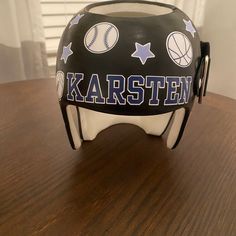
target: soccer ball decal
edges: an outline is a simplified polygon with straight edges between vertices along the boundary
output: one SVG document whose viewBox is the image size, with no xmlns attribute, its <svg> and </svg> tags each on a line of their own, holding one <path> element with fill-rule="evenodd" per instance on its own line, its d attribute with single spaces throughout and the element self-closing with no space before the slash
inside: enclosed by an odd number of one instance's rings
<svg viewBox="0 0 236 236">
<path fill-rule="evenodd" d="M 97 54 L 101 54 L 109 51 L 115 46 L 118 41 L 119 37 L 119 32 L 116 26 L 110 23 L 106 22 L 101 22 L 91 27 L 86 34 L 84 40 L 84 44 L 87 49 L 88 50 L 93 53 Z"/>
<path fill-rule="evenodd" d="M 64 85 L 64 73 L 62 71 L 58 71 L 56 75 L 56 84 L 57 92 L 59 100 L 61 99 L 63 95 Z"/>
<path fill-rule="evenodd" d="M 166 43 L 167 53 L 168 51 L 169 56 L 175 64 L 176 64 L 181 67 L 187 67 L 192 63 L 193 57 L 193 51 L 192 46 L 190 41 L 185 34 L 184 34 L 180 32 L 172 32 L 172 33 L 168 35 Z"/>
</svg>

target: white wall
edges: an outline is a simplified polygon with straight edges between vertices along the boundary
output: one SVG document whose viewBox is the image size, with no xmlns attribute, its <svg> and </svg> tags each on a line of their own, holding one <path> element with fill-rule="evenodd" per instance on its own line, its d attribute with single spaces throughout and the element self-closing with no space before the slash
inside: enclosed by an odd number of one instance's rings
<svg viewBox="0 0 236 236">
<path fill-rule="evenodd" d="M 227 96 L 236 99 L 236 15 L 235 11 L 236 7 L 236 0 L 229 0 L 225 1 L 219 0 L 207 0 L 205 12 L 205 20 L 203 28 L 201 35 L 203 40 L 211 41 L 211 53 L 212 61 L 211 74 L 210 74 L 208 90 L 213 92 Z"/>
</svg>

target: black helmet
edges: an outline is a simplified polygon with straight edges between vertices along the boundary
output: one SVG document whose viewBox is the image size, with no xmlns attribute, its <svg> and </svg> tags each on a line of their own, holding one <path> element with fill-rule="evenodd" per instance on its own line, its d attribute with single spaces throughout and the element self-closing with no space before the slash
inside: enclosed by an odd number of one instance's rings
<svg viewBox="0 0 236 236">
<path fill-rule="evenodd" d="M 171 124 L 167 142 L 168 148 L 175 148 L 180 141 L 196 96 L 201 100 L 206 91 L 207 81 L 210 62 L 210 48 L 209 43 L 204 43 L 200 41 L 197 30 L 190 19 L 181 11 L 173 6 L 160 3 L 144 1 L 128 1 L 120 0 L 91 4 L 74 16 L 67 26 L 62 36 L 58 50 L 57 65 L 57 87 L 60 105 L 71 145 L 75 149 L 79 148 L 82 140 L 93 140 L 100 131 L 114 124 L 121 123 L 130 123 L 140 126 L 149 134 L 160 136 L 166 131 L 167 127 Z M 72 110 L 77 114 L 77 122 L 75 122 Z"/>
</svg>

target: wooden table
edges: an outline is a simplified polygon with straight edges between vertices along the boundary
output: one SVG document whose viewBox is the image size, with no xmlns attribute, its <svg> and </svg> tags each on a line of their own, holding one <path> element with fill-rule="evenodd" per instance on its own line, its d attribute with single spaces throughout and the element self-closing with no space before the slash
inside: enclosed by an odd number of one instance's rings
<svg viewBox="0 0 236 236">
<path fill-rule="evenodd" d="M 70 148 L 67 138 L 55 91 L 55 80 L 36 80 L 0 85 L 0 232 L 0 236 L 13 235 L 21 236 L 32 235 L 68 236 L 79 235 L 167 235 L 236 236 L 236 101 L 217 95 L 209 94 L 202 105 L 196 104 L 183 139 L 178 148 L 173 151 L 167 149 L 162 139 L 145 135 L 141 129 L 130 125 L 118 125 L 104 131 L 92 142 L 86 142 L 79 151 L 74 151 Z"/>
</svg>

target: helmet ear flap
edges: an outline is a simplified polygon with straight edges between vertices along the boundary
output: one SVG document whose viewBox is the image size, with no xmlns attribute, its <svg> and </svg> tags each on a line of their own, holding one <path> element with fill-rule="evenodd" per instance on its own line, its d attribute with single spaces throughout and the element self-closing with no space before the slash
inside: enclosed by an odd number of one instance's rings
<svg viewBox="0 0 236 236">
<path fill-rule="evenodd" d="M 170 149 L 175 149 L 179 143 L 183 135 L 190 113 L 190 109 L 188 108 L 182 108 L 175 111 L 173 117 L 172 116 L 172 121 L 170 125 L 171 126 L 167 137 L 167 147 Z"/>
<path fill-rule="evenodd" d="M 61 104 L 61 109 L 67 133 L 71 146 L 74 150 L 76 150 L 80 148 L 82 141 L 80 119 L 78 111 L 78 109 L 76 106 L 70 105 Z"/>
</svg>

